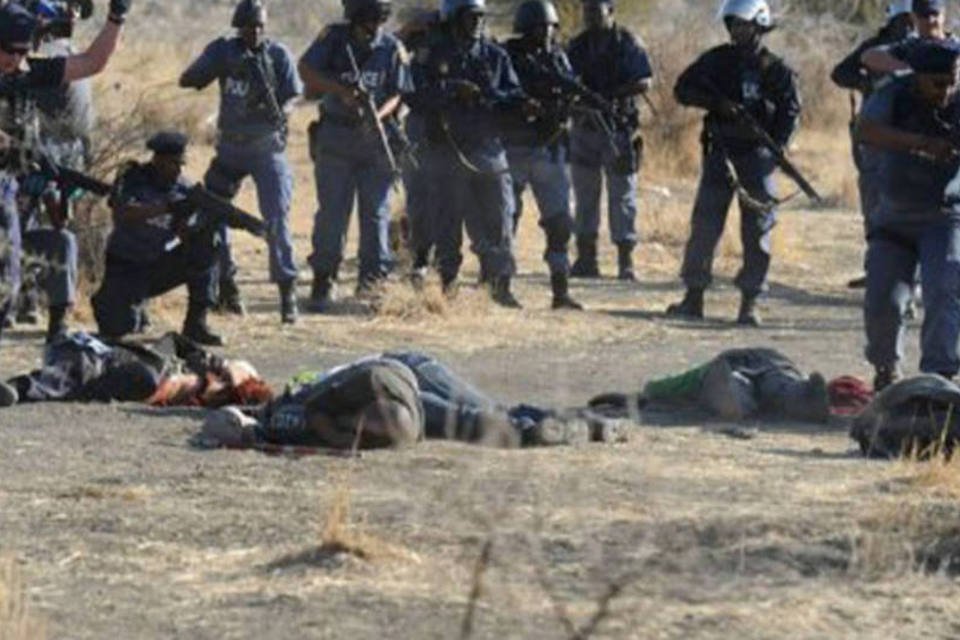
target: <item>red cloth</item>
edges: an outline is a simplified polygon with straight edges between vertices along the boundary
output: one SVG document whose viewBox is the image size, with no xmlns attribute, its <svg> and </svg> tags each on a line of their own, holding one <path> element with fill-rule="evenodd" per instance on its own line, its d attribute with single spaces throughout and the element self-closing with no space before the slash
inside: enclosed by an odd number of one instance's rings
<svg viewBox="0 0 960 640">
<path fill-rule="evenodd" d="M 842 376 L 831 380 L 828 384 L 828 392 L 830 403 L 830 410 L 832 414 L 842 416 L 853 416 L 858 415 L 867 407 L 874 397 L 874 393 L 871 387 L 865 381 L 853 376 Z"/>
</svg>

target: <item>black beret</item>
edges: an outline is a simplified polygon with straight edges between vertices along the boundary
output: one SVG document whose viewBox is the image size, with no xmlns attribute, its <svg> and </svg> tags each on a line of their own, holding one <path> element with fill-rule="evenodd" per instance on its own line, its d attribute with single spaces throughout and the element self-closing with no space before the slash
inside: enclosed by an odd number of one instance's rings
<svg viewBox="0 0 960 640">
<path fill-rule="evenodd" d="M 9 3 L 0 7 L 0 43 L 8 45 L 22 45 L 26 47 L 31 46 L 35 29 L 37 25 L 37 21 L 33 15 L 17 3 Z"/>
<path fill-rule="evenodd" d="M 146 145 L 149 150 L 160 155 L 183 155 L 189 140 L 185 134 L 174 131 L 163 131 L 156 134 L 147 141 Z"/>
<path fill-rule="evenodd" d="M 913 0 L 912 7 L 912 12 L 916 14 L 925 16 L 934 13 L 944 13 L 946 6 L 945 0 Z"/>
</svg>

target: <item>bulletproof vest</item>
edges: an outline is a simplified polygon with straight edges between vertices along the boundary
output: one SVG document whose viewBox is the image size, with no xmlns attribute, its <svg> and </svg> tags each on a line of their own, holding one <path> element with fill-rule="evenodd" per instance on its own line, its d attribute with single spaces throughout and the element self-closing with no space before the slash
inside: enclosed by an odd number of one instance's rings
<svg viewBox="0 0 960 640">
<path fill-rule="evenodd" d="M 282 111 L 282 107 L 277 99 L 276 88 L 277 77 L 273 59 L 269 52 L 271 41 L 265 41 L 260 50 L 256 52 L 245 51 L 243 56 L 230 59 L 226 75 L 228 81 L 245 82 L 248 87 L 246 95 L 248 112 L 271 114 L 274 108 L 272 102 Z"/>
<path fill-rule="evenodd" d="M 614 27 L 612 31 L 603 41 L 603 46 L 592 50 L 593 55 L 590 59 L 589 72 L 585 72 L 582 79 L 585 85 L 608 98 L 621 74 L 621 53 L 626 43 L 625 40 L 633 36 L 622 27 Z M 635 98 L 631 96 L 617 99 L 618 105 L 624 113 L 632 115 L 638 114 L 638 109 Z M 572 47 L 588 47 L 588 39 L 583 35 L 574 41 Z"/>
</svg>

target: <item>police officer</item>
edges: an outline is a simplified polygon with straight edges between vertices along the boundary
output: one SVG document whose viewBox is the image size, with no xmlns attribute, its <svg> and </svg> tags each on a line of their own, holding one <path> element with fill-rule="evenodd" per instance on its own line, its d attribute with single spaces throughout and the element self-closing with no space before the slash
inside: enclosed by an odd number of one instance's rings
<svg viewBox="0 0 960 640">
<path fill-rule="evenodd" d="M 400 106 L 401 94 L 410 90 L 409 70 L 406 51 L 398 39 L 382 30 L 393 8 L 390 0 L 343 0 L 345 22 L 332 25 L 323 31 L 301 58 L 299 68 L 309 95 L 322 95 L 321 120 L 311 141 L 319 206 L 313 228 L 313 252 L 309 259 L 314 275 L 310 306 L 313 312 L 326 312 L 334 296 L 333 284 L 341 264 L 351 208 L 357 199 L 360 231 L 358 294 L 367 293 L 388 274 L 393 265 L 389 242 L 390 190 L 394 180 L 385 150 L 374 127 L 364 119 L 362 109 L 363 91 L 373 95 L 381 122 L 388 121 Z"/>
<path fill-rule="evenodd" d="M 279 288 L 282 323 L 295 324 L 297 317 L 296 281 L 297 270 L 289 224 L 289 215 L 293 192 L 293 175 L 286 158 L 287 110 L 292 100 L 303 91 L 292 56 L 285 46 L 265 38 L 267 11 L 260 0 L 242 0 L 235 8 L 231 25 L 239 32 L 235 38 L 220 38 L 209 44 L 200 57 L 185 70 L 180 79 L 180 86 L 201 90 L 215 80 L 219 82 L 221 101 L 218 124 L 219 132 L 216 154 L 205 177 L 205 185 L 211 191 L 229 200 L 234 198 L 244 178 L 251 175 L 256 185 L 260 210 L 267 224 L 270 278 Z M 244 310 L 235 278 L 237 268 L 231 254 L 227 228 L 219 230 L 220 244 L 218 260 L 219 300 L 222 310 L 242 315 Z"/>
<path fill-rule="evenodd" d="M 618 247 L 619 279 L 634 280 L 632 253 L 637 241 L 636 229 L 638 173 L 640 167 L 642 144 L 639 134 L 639 115 L 635 98 L 649 89 L 652 77 L 650 62 L 640 40 L 614 22 L 615 0 L 581 0 L 586 30 L 569 43 L 568 52 L 573 69 L 588 87 L 616 105 L 621 116 L 603 125 L 595 118 L 580 116 L 574 119 L 570 149 L 573 185 L 576 197 L 576 230 L 578 257 L 573 267 L 573 277 L 598 277 L 597 244 L 600 221 L 600 202 L 604 174 L 607 184 L 609 229 L 612 242 Z M 614 143 L 610 145 L 610 132 Z"/>
<path fill-rule="evenodd" d="M 177 132 L 162 132 L 149 139 L 147 147 L 154 155 L 148 163 L 131 163 L 119 175 L 110 202 L 113 212 L 114 229 L 108 238 L 105 275 L 99 289 L 91 299 L 100 334 L 110 338 L 117 338 L 136 330 L 140 324 L 142 306 L 148 300 L 186 283 L 188 291 L 188 308 L 182 334 L 202 345 L 220 346 L 224 341 L 207 326 L 207 312 L 214 302 L 213 287 L 215 280 L 214 266 L 216 245 L 214 225 L 201 223 L 189 229 L 186 222 L 196 213 L 184 200 L 186 191 L 191 185 L 182 174 L 187 143 L 187 137 Z"/>
<path fill-rule="evenodd" d="M 515 266 L 512 250 L 513 187 L 501 134 L 500 117 L 524 108 L 532 112 L 534 107 L 522 90 L 507 52 L 485 37 L 486 7 L 484 0 L 441 0 L 441 14 L 444 24 L 426 49 L 418 52 L 413 65 L 415 91 L 409 98 L 410 105 L 428 115 L 431 125 L 430 137 L 435 141 L 428 162 L 436 187 L 437 218 L 436 241 L 437 260 L 444 292 L 449 296 L 455 296 L 461 262 L 462 229 L 465 225 L 493 299 L 499 305 L 510 308 L 521 307 L 510 289 Z"/>
<path fill-rule="evenodd" d="M 36 139 L 30 132 L 36 132 L 37 110 L 33 91 L 54 87 L 95 75 L 103 70 L 116 49 L 123 23 L 132 0 L 110 0 L 107 22 L 87 49 L 79 54 L 42 59 L 26 58 L 32 48 L 37 27 L 36 18 L 17 4 L 8 4 L 0 7 L 0 82 L 5 87 L 0 102 L 0 150 L 4 151 L 0 170 L 0 331 L 19 290 L 21 241 L 20 222 L 17 210 L 18 175 L 22 175 L 25 156 Z"/>
<path fill-rule="evenodd" d="M 960 40 L 946 30 L 946 0 L 912 0 L 911 7 L 915 33 L 909 34 L 897 42 L 878 45 L 863 51 L 860 62 L 872 73 L 879 77 L 898 72 L 905 72 L 911 69 L 910 59 L 914 50 L 923 47 L 929 42 L 936 42 L 953 47 L 960 47 Z"/>
<path fill-rule="evenodd" d="M 515 117 L 506 130 L 507 153 L 514 187 L 515 220 L 519 218 L 523 195 L 528 185 L 532 188 L 540 213 L 540 224 L 546 236 L 547 246 L 544 257 L 550 269 L 554 309 L 582 309 L 581 305 L 570 297 L 568 290 L 569 267 L 568 246 L 573 226 L 571 207 L 570 181 L 567 166 L 567 139 L 569 114 L 558 94 L 558 76 L 573 79 L 572 69 L 564 51 L 556 42 L 559 18 L 556 8 L 549 0 L 529 0 L 520 5 L 515 15 L 514 31 L 522 36 L 506 42 L 505 47 L 510 56 L 522 85 L 528 94 L 544 106 L 544 114 L 533 119 Z"/>
<path fill-rule="evenodd" d="M 867 254 L 867 284 L 864 313 L 867 340 L 866 357 L 876 369 L 875 388 L 881 389 L 899 378 L 905 328 L 904 315 L 910 300 L 916 269 L 919 263 L 926 312 L 921 332 L 921 371 L 951 378 L 960 370 L 958 343 L 960 336 L 960 160 L 957 154 L 957 132 L 960 128 L 960 99 L 957 75 L 959 69 L 957 48 L 930 41 L 915 49 L 911 63 L 914 74 L 898 77 L 875 92 L 864 106 L 857 130 L 858 140 L 875 148 L 880 156 L 879 182 L 882 196 L 872 217 Z"/>
<path fill-rule="evenodd" d="M 712 265 L 715 249 L 723 231 L 729 207 L 735 191 L 739 196 L 744 264 L 735 281 L 742 294 L 737 323 L 754 327 L 760 323 L 755 307 L 756 299 L 765 290 L 770 261 L 771 236 L 776 214 L 774 174 L 776 167 L 772 154 L 742 126 L 739 118 L 740 110 L 749 111 L 779 145 L 786 147 L 798 124 L 800 105 L 794 73 L 785 63 L 762 45 L 762 37 L 774 28 L 767 0 L 727 0 L 720 11 L 732 42 L 710 49 L 681 74 L 675 88 L 675 97 L 682 104 L 707 110 L 702 138 L 704 148 L 703 169 L 691 221 L 691 235 L 687 243 L 681 275 L 687 288 L 683 301 L 668 308 L 667 314 L 698 319 L 703 318 L 703 293 L 712 280 Z"/>
<path fill-rule="evenodd" d="M 864 66 L 861 59 L 864 52 L 875 47 L 899 42 L 913 34 L 912 0 L 896 0 L 887 4 L 887 22 L 875 35 L 861 43 L 834 68 L 830 78 L 836 85 L 851 92 L 851 136 L 856 122 L 856 93 L 862 94 L 861 103 L 871 95 L 877 77 Z M 876 179 L 876 164 L 875 157 L 869 149 L 853 144 L 854 161 L 859 173 L 858 184 L 862 212 L 865 226 L 868 222 L 871 210 L 875 207 L 878 194 Z M 850 281 L 850 286 L 855 288 L 865 286 L 866 277 Z"/>
</svg>

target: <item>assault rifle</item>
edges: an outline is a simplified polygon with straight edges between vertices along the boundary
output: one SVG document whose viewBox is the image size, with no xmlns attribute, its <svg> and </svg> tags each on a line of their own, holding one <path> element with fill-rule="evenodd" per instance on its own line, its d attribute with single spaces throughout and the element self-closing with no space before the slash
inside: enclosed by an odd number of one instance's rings
<svg viewBox="0 0 960 640">
<path fill-rule="evenodd" d="M 351 45 L 347 43 L 346 50 L 355 78 L 353 87 L 360 97 L 364 123 L 371 128 L 377 134 L 379 143 L 390 170 L 394 177 L 400 176 L 400 170 L 385 126 L 379 115 L 379 111 L 373 94 L 364 84 L 361 71 Z"/>
<path fill-rule="evenodd" d="M 263 66 L 264 62 L 260 55 L 254 54 L 247 54 L 244 59 L 251 72 L 253 83 L 255 87 L 257 98 L 267 107 L 272 124 L 280 131 L 285 141 L 288 134 L 288 124 L 287 117 L 277 98 L 276 92 L 269 82 Z"/>
<path fill-rule="evenodd" d="M 245 231 L 257 237 L 263 238 L 267 237 L 267 227 L 262 220 L 238 208 L 225 199 L 209 191 L 202 185 L 198 183 L 182 191 L 183 198 L 174 204 L 174 214 L 189 215 L 198 211 L 205 222 L 218 225 L 222 224 L 228 227 Z"/>
<path fill-rule="evenodd" d="M 792 179 L 807 196 L 816 203 L 821 203 L 823 199 L 812 185 L 786 155 L 785 151 L 772 137 L 754 116 L 745 109 L 742 104 L 732 103 L 735 105 L 734 114 L 735 119 L 742 125 L 766 148 L 772 153 L 775 162 L 782 172 Z M 727 100 L 720 90 L 707 78 L 702 78 L 700 83 L 706 90 L 717 98 Z"/>
</svg>

